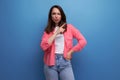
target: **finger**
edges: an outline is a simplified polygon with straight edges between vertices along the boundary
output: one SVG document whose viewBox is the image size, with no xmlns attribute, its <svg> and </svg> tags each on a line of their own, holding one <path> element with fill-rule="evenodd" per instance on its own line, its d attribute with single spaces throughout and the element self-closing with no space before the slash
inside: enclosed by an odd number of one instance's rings
<svg viewBox="0 0 120 80">
<path fill-rule="evenodd" d="M 66 29 L 62 29 L 62 34 L 65 30 Z"/>
<path fill-rule="evenodd" d="M 63 27 L 67 24 L 65 22 L 61 27 Z"/>
<path fill-rule="evenodd" d="M 66 58 L 66 60 L 70 60 L 72 58 Z"/>
<path fill-rule="evenodd" d="M 72 58 L 70 57 L 66 57 L 67 60 L 70 60 Z"/>
</svg>

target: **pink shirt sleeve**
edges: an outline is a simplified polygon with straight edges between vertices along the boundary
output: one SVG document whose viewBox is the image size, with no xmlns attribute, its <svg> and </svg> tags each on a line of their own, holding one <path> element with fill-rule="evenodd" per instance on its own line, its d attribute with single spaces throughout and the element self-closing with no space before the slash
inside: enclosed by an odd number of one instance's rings
<svg viewBox="0 0 120 80">
<path fill-rule="evenodd" d="M 45 31 L 42 37 L 42 40 L 40 44 L 41 47 L 44 51 L 48 49 L 52 44 L 50 44 L 48 43 L 48 39 L 50 36 L 50 34 L 47 34 Z"/>
<path fill-rule="evenodd" d="M 71 24 L 71 30 L 74 38 L 77 39 L 78 43 L 71 49 L 74 51 L 79 51 L 83 49 L 87 43 L 86 39 L 84 37 L 80 32 L 80 31 L 73 26 Z"/>
</svg>

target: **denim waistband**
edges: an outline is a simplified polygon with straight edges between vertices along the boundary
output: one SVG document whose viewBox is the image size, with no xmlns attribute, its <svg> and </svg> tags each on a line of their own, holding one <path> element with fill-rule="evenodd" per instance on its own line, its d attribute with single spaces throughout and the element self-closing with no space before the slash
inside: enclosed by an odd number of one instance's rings
<svg viewBox="0 0 120 80">
<path fill-rule="evenodd" d="M 56 58 L 62 58 L 63 56 L 63 54 L 55 54 Z"/>
</svg>

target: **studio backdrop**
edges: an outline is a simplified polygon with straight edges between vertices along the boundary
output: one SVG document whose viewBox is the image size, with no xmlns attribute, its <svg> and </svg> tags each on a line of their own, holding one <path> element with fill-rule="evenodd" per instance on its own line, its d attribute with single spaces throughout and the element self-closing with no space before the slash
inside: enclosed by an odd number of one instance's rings
<svg viewBox="0 0 120 80">
<path fill-rule="evenodd" d="M 85 37 L 87 41 L 88 42 L 86 46 L 83 50 L 79 52 L 75 52 L 72 59 L 73 69 L 75 77 L 76 80 L 120 80 L 120 4 L 119 6 L 120 2 L 119 0 L 0 0 L 0 80 L 45 80 L 45 78 L 43 70 L 43 57 L 44 53 L 40 47 L 41 38 L 45 27 L 47 23 L 48 13 L 51 6 L 55 4 L 62 6 L 62 7 L 65 12 L 67 19 L 67 23 L 69 23 L 75 26 Z M 74 46 L 77 42 L 77 40 L 73 40 Z"/>
</svg>

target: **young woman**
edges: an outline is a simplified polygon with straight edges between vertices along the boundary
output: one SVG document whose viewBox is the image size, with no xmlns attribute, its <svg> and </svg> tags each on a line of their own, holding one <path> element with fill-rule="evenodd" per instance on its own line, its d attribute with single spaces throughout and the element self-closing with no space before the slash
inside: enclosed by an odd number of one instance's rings
<svg viewBox="0 0 120 80">
<path fill-rule="evenodd" d="M 44 66 L 44 71 L 46 79 L 47 80 L 58 80 L 60 77 L 60 80 L 75 80 L 72 68 L 71 61 L 70 61 L 72 57 L 73 52 L 79 51 L 83 49 L 87 43 L 84 37 L 80 32 L 79 30 L 75 28 L 72 24 L 67 24 L 66 19 L 66 17 L 62 8 L 58 5 L 55 5 L 50 8 L 50 9 L 48 17 L 48 22 L 43 35 L 42 37 L 42 41 L 41 41 L 40 45 L 44 52 L 44 61 L 45 65 Z M 72 42 L 73 38 L 77 39 L 78 42 L 74 47 Z"/>
</svg>

